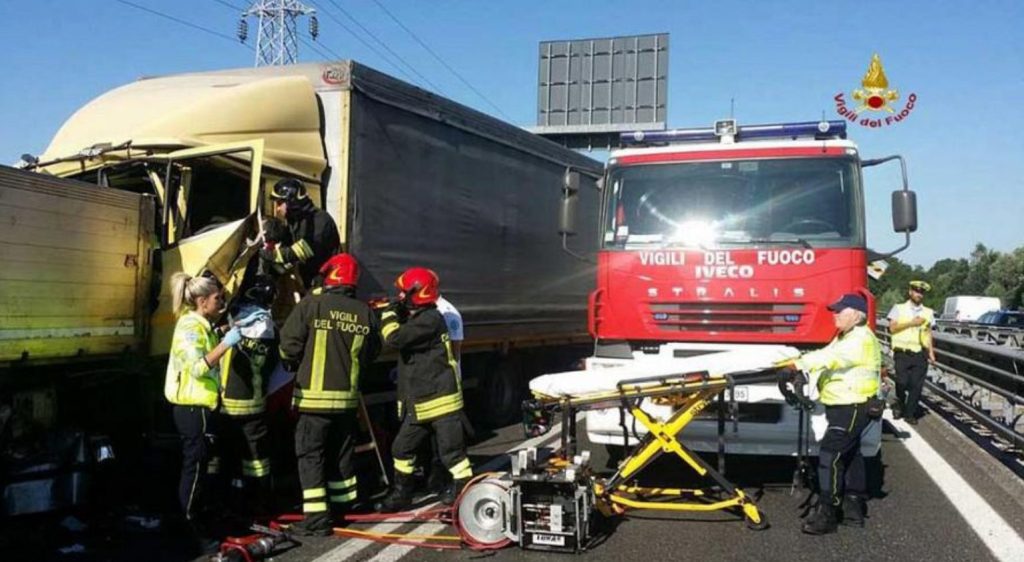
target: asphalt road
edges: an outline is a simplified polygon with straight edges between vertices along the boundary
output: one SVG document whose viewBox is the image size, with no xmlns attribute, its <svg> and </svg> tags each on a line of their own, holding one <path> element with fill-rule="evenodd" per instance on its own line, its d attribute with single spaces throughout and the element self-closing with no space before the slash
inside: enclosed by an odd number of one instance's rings
<svg viewBox="0 0 1024 562">
<path fill-rule="evenodd" d="M 880 463 L 874 467 L 874 492 L 865 529 L 841 528 L 839 533 L 819 538 L 800 533 L 800 507 L 807 491 L 791 494 L 792 460 L 767 461 L 740 457 L 727 458 L 727 475 L 758 497 L 758 504 L 769 518 L 770 528 L 762 531 L 749 530 L 734 516 L 720 512 L 703 515 L 633 512 L 617 521 L 613 529 L 584 555 L 591 560 L 625 560 L 640 557 L 644 560 L 697 559 L 702 560 L 983 560 L 1024 558 L 1024 551 L 1012 550 L 1024 533 L 1024 483 L 956 432 L 937 416 L 927 416 L 915 430 L 901 423 L 887 424 Z M 274 557 L 279 562 L 314 560 L 322 562 L 373 560 L 476 560 L 484 556 L 494 560 L 566 560 L 567 555 L 526 551 L 513 547 L 484 555 L 473 551 L 442 551 L 332 537 L 306 540 L 302 546 Z M 497 431 L 471 449 L 477 466 L 497 467 L 505 456 L 501 454 L 523 442 L 517 425 Z M 377 531 L 424 534 L 451 534 L 452 528 L 433 522 L 376 526 Z M 652 468 L 651 481 L 685 482 L 687 470 L 672 457 Z M 937 483 L 929 473 L 940 479 L 942 461 L 969 484 L 967 492 L 946 481 Z M 592 447 L 594 466 L 602 467 L 608 458 L 602 447 Z M 919 451 L 924 443 L 941 461 Z M 426 497 L 420 505 L 429 505 L 432 498 Z M 949 499 L 954 497 L 963 513 Z M 996 520 L 996 528 L 984 525 Z M 975 492 L 980 500 L 971 503 Z M 979 530 L 967 523 L 969 518 Z"/>
</svg>

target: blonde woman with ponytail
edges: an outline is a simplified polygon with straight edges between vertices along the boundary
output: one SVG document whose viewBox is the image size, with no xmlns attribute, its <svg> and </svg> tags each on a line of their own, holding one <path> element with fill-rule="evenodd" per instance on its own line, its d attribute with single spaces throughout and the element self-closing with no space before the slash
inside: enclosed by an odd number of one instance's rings
<svg viewBox="0 0 1024 562">
<path fill-rule="evenodd" d="M 174 330 L 164 388 L 165 397 L 173 404 L 174 421 L 183 441 L 183 464 L 179 487 L 179 499 L 186 518 L 196 535 L 200 549 L 204 551 L 215 550 L 218 543 L 209 533 L 209 522 L 203 521 L 205 482 L 213 452 L 207 437 L 216 433 L 216 413 L 219 395 L 219 361 L 229 348 L 236 346 L 241 340 L 240 325 L 244 325 L 244 320 L 226 332 L 223 339 L 219 338 L 212 324 L 219 318 L 225 306 L 224 295 L 216 279 L 201 276 L 195 277 L 179 272 L 171 277 L 173 309 L 178 319 Z"/>
</svg>

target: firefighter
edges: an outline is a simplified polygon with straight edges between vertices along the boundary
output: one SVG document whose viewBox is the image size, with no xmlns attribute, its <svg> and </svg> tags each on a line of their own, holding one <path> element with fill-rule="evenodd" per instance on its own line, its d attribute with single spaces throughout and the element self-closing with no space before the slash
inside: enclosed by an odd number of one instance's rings
<svg viewBox="0 0 1024 562">
<path fill-rule="evenodd" d="M 835 532 L 841 512 L 843 523 L 852 526 L 863 526 L 866 481 L 864 461 L 860 451 L 861 435 L 873 416 L 882 413 L 869 405 L 876 400 L 880 384 L 881 348 L 874 334 L 867 325 L 868 309 L 866 300 L 858 294 L 847 294 L 828 307 L 833 313 L 838 334 L 825 348 L 803 354 L 791 365 L 780 370 L 780 382 L 802 380 L 806 375 L 816 382 L 820 402 L 824 405 L 828 427 L 820 443 L 818 473 L 820 495 L 815 511 L 802 525 L 802 532 L 817 535 Z"/>
<path fill-rule="evenodd" d="M 909 283 L 908 300 L 903 303 L 894 305 L 888 314 L 889 325 L 896 375 L 897 406 L 894 410 L 894 418 L 899 419 L 903 416 L 909 424 L 916 425 L 918 420 L 918 404 L 927 372 L 929 363 L 935 363 L 935 354 L 932 338 L 931 330 L 935 323 L 934 310 L 921 304 L 925 295 L 932 288 L 926 281 L 914 280 Z"/>
<path fill-rule="evenodd" d="M 219 399 L 219 360 L 242 340 L 241 329 L 255 319 L 243 318 L 219 339 L 212 322 L 219 318 L 224 307 L 224 297 L 219 283 L 213 278 L 201 276 L 195 277 L 179 272 L 171 277 L 172 309 L 178 318 L 172 338 L 164 386 L 165 397 L 173 406 L 173 420 L 182 440 L 183 458 L 178 494 L 183 513 L 203 552 L 212 552 L 219 544 L 212 536 L 209 508 L 210 476 L 216 473 L 215 440 Z"/>
<path fill-rule="evenodd" d="M 276 266 L 290 266 L 297 269 L 300 278 L 307 289 L 314 285 L 314 281 L 321 266 L 330 257 L 340 250 L 340 240 L 336 224 L 327 212 L 314 206 L 302 181 L 295 178 L 285 178 L 275 183 L 270 196 L 274 203 L 274 215 L 286 221 L 292 236 L 290 245 L 260 249 L 260 255 L 262 259 Z"/>
<path fill-rule="evenodd" d="M 450 506 L 472 476 L 472 467 L 466 453 L 462 419 L 463 399 L 458 366 L 444 318 L 436 308 L 439 280 L 433 271 L 419 266 L 406 270 L 395 282 L 400 298 L 382 313 L 382 333 L 385 343 L 398 351 L 398 406 L 401 425 L 392 445 L 395 477 L 391 492 L 377 507 L 378 511 L 389 512 L 403 511 L 411 507 L 416 450 L 432 435 L 436 437 L 440 457 L 454 480 L 442 496 L 442 502 Z"/>
<path fill-rule="evenodd" d="M 256 319 L 251 325 L 243 329 L 241 343 L 235 348 L 227 351 L 220 362 L 221 382 L 221 398 L 224 426 L 225 448 L 232 453 L 231 460 L 240 463 L 241 478 L 234 477 L 231 481 L 232 487 L 242 489 L 253 504 L 252 509 L 257 512 L 265 512 L 271 499 L 271 484 L 270 439 L 265 406 L 267 384 L 278 363 L 278 339 L 270 311 L 276 295 L 274 279 L 260 274 L 245 292 L 232 313 L 233 318 L 243 316 Z"/>
<path fill-rule="evenodd" d="M 448 331 L 453 353 L 459 368 L 459 374 L 461 379 L 461 349 L 464 338 L 463 320 L 461 314 L 455 306 L 440 293 L 436 305 L 438 310 L 444 318 Z M 430 454 L 431 460 L 426 488 L 431 492 L 442 495 L 451 483 L 451 475 L 441 459 L 438 450 L 436 436 L 430 440 Z"/>
<path fill-rule="evenodd" d="M 335 516 L 342 517 L 357 497 L 357 479 L 353 460 L 355 441 L 358 436 L 357 414 L 360 396 L 358 388 L 361 369 L 372 363 L 380 349 L 379 322 L 367 304 L 354 298 L 359 272 L 358 264 L 351 255 L 343 253 L 330 258 L 322 267 L 323 285 L 306 296 L 290 314 L 281 333 L 281 355 L 287 364 L 298 365 L 293 402 L 299 413 L 295 431 L 296 452 L 300 483 L 302 488 L 304 520 L 293 527 L 296 534 L 326 536 L 332 532 L 331 511 Z"/>
</svg>

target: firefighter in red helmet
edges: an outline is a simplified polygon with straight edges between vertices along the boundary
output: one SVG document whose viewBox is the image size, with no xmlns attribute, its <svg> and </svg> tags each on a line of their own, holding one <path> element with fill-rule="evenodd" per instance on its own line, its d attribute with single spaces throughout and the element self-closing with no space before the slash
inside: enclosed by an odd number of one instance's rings
<svg viewBox="0 0 1024 562">
<path fill-rule="evenodd" d="M 332 256 L 319 270 L 324 284 L 302 299 L 289 316 L 281 333 L 281 355 L 286 364 L 298 365 L 293 402 L 299 413 L 295 436 L 299 477 L 302 488 L 304 520 L 293 527 L 297 534 L 326 536 L 332 532 L 331 514 L 342 517 L 356 499 L 357 481 L 353 460 L 355 441 L 358 435 L 357 417 L 361 368 L 371 364 L 380 350 L 379 322 L 367 304 L 354 298 L 359 272 L 357 261 L 347 253 Z"/>
<path fill-rule="evenodd" d="M 457 359 L 453 352 L 445 321 L 435 304 L 439 295 L 439 279 L 434 271 L 421 267 L 407 269 L 395 282 L 399 294 L 399 301 L 389 306 L 382 314 L 382 334 L 385 343 L 398 351 L 398 403 L 401 426 L 393 442 L 392 451 L 395 475 L 394 484 L 389 494 L 377 507 L 379 511 L 388 512 L 403 511 L 411 506 L 413 486 L 412 477 L 416 462 L 415 453 L 431 434 L 435 435 L 441 460 L 451 473 L 453 482 L 442 496 L 442 502 L 450 506 L 472 476 L 472 467 L 466 453 L 462 419 L 463 397 Z"/>
</svg>

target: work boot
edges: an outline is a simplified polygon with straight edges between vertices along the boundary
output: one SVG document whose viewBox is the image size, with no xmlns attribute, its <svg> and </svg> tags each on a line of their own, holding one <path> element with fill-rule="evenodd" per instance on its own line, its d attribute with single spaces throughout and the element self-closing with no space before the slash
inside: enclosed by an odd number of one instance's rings
<svg viewBox="0 0 1024 562">
<path fill-rule="evenodd" d="M 446 492 L 450 483 L 450 472 L 442 465 L 435 463 L 431 468 L 426 484 L 427 491 L 441 496 Z"/>
<path fill-rule="evenodd" d="M 317 513 L 306 514 L 304 519 L 291 525 L 289 530 L 291 534 L 298 536 L 327 536 L 331 535 L 333 531 L 333 527 L 330 515 L 326 512 L 319 512 Z"/>
<path fill-rule="evenodd" d="M 858 527 L 864 527 L 864 502 L 858 495 L 849 494 L 844 497 L 842 509 L 843 513 L 842 524 L 847 526 Z"/>
<path fill-rule="evenodd" d="M 455 479 L 445 490 L 441 497 L 441 503 L 447 506 L 450 506 L 454 504 L 470 479 L 468 477 L 463 479 Z"/>
<path fill-rule="evenodd" d="M 837 523 L 835 507 L 823 503 L 819 503 L 816 508 L 814 513 L 804 522 L 801 528 L 802 532 L 814 535 L 821 535 L 836 532 L 837 528 Z"/>
<path fill-rule="evenodd" d="M 395 473 L 395 480 L 391 489 L 387 496 L 380 502 L 375 505 L 375 511 L 382 513 L 394 513 L 408 510 L 412 506 L 413 492 L 413 482 L 411 476 Z"/>
</svg>

